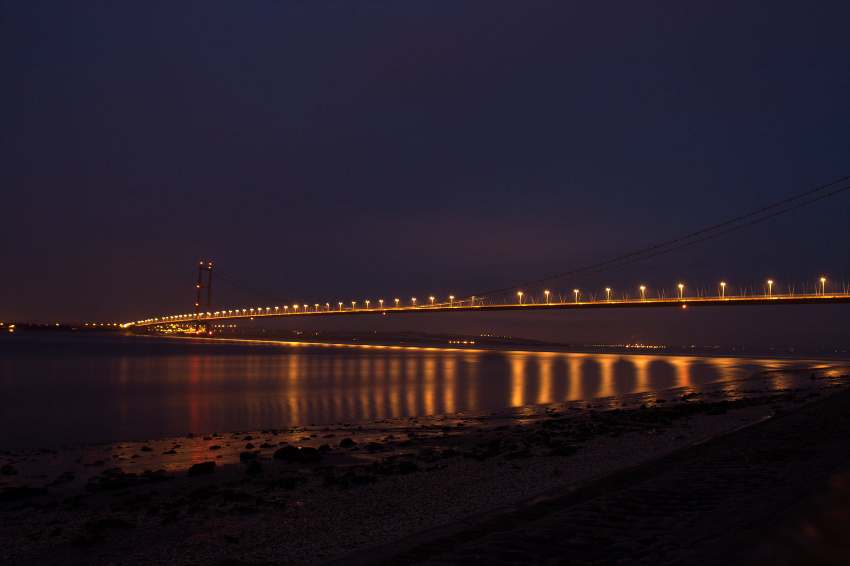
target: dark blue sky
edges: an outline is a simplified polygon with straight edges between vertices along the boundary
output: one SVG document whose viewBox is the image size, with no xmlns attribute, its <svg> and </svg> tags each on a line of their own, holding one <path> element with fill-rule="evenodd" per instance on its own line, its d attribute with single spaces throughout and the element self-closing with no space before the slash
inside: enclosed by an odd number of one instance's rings
<svg viewBox="0 0 850 566">
<path fill-rule="evenodd" d="M 560 273 L 690 233 L 850 174 L 850 6 L 845 2 L 708 2 L 702 3 L 564 2 L 73 2 L 0 2 L 0 266 L 0 320 L 127 320 L 188 311 L 194 300 L 184 282 L 201 259 L 268 293 L 300 303 L 473 293 Z M 753 286 L 770 277 L 802 287 L 822 276 L 850 283 L 848 266 L 850 191 L 786 216 L 631 268 L 566 286 L 673 287 L 679 279 L 706 288 L 723 278 Z M 575 324 L 562 319 L 524 319 L 513 328 L 576 341 Z M 220 285 L 214 297 L 218 308 L 249 306 L 258 301 Z M 834 309 L 822 338 L 846 341 L 847 310 Z M 442 322 L 442 330 L 484 330 L 513 324 L 492 319 L 479 323 Z M 632 323 L 639 333 L 659 337 L 675 323 Z M 809 332 L 789 325 L 789 342 Z M 820 328 L 823 314 L 799 316 Z"/>
</svg>

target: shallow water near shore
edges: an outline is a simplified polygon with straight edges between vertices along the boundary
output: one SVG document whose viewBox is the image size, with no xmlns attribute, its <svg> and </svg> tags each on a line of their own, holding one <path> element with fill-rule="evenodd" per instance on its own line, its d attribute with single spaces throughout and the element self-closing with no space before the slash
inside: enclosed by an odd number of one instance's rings
<svg viewBox="0 0 850 566">
<path fill-rule="evenodd" d="M 0 450 L 18 450 L 74 444 L 136 440 L 198 434 L 465 412 L 607 397 L 741 379 L 758 371 L 828 365 L 827 359 L 760 358 L 633 354 L 484 350 L 181 339 L 72 333 L 4 335 L 0 340 Z"/>
</svg>

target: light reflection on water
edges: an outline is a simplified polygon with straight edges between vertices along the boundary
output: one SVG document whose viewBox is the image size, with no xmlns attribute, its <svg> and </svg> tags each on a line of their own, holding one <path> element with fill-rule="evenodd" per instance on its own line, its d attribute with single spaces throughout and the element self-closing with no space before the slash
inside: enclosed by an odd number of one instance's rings
<svg viewBox="0 0 850 566">
<path fill-rule="evenodd" d="M 745 378 L 755 371 L 817 365 L 809 360 L 569 353 L 321 345 L 123 338 L 118 337 L 50 339 L 27 337 L 28 348 L 12 350 L 8 340 L 0 341 L 0 401 L 0 449 L 126 440 L 232 431 L 482 410 L 613 396 Z"/>
</svg>

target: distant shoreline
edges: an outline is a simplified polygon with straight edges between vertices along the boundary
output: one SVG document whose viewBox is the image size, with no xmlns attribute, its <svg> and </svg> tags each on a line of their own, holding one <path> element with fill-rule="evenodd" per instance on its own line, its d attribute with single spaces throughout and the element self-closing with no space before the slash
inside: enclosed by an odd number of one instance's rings
<svg viewBox="0 0 850 566">
<path fill-rule="evenodd" d="M 509 337 L 497 337 L 447 334 L 344 332 L 304 332 L 282 331 L 278 333 L 259 330 L 228 334 L 217 332 L 212 337 L 174 334 L 144 334 L 152 336 L 228 341 L 309 344 L 336 346 L 369 346 L 456 350 L 554 352 L 559 353 L 603 353 L 607 354 L 709 357 L 730 357 L 760 359 L 778 358 L 808 361 L 850 361 L 850 350 L 815 350 L 795 348 L 761 348 L 714 346 L 623 345 L 570 344 Z"/>
</svg>

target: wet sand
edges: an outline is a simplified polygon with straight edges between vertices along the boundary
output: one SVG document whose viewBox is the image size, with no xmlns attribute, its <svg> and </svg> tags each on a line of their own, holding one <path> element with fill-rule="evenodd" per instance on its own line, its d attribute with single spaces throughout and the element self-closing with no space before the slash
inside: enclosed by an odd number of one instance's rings
<svg viewBox="0 0 850 566">
<path fill-rule="evenodd" d="M 724 502 L 737 506 L 774 472 L 786 475 L 802 462 L 816 461 L 820 477 L 850 458 L 850 453 L 832 449 L 830 457 L 816 455 L 806 443 L 823 435 L 824 426 L 799 425 L 793 446 L 783 433 L 784 447 L 767 447 L 771 429 L 830 401 L 838 409 L 850 406 L 846 389 L 850 380 L 846 366 L 813 370 L 767 372 L 746 380 L 611 398 L 483 412 L 304 427 L 8 453 L 0 453 L 0 561 L 15 564 L 314 564 L 376 564 L 547 563 L 568 556 L 571 564 L 597 561 L 667 563 L 711 554 L 713 547 L 682 540 L 678 526 L 700 518 L 724 525 Z M 797 482 L 784 490 L 804 500 L 818 484 Z M 719 469 L 740 469 L 749 483 L 715 472 Z M 767 436 L 734 441 L 735 435 L 757 435 L 761 430 Z M 731 466 L 724 458 L 748 464 Z"/>
</svg>

